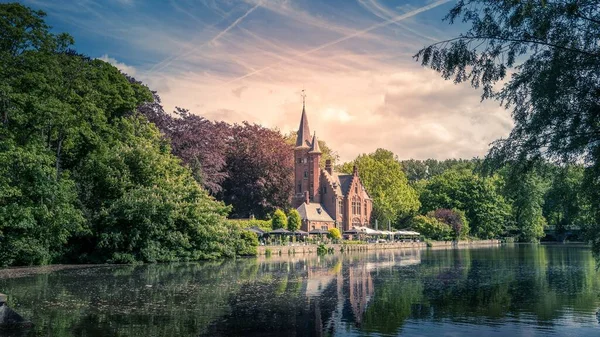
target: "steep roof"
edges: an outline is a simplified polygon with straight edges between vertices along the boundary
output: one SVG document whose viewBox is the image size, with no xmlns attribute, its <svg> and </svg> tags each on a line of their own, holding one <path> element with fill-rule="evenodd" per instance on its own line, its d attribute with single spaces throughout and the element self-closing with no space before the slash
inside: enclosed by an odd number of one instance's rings
<svg viewBox="0 0 600 337">
<path fill-rule="evenodd" d="M 311 147 L 311 139 L 307 116 L 304 105 L 303 103 L 303 108 L 302 112 L 301 119 L 297 134 L 296 147 Z"/>
<path fill-rule="evenodd" d="M 318 141 L 316 135 L 316 131 L 312 139 L 312 143 L 309 153 L 314 153 L 318 154 L 322 153 L 320 149 Z"/>
<path fill-rule="evenodd" d="M 338 181 L 339 181 L 342 192 L 344 196 L 348 195 L 353 178 L 353 175 L 347 174 L 337 174 Z"/>
<path fill-rule="evenodd" d="M 298 207 L 297 210 L 299 212 L 301 219 L 305 220 L 314 221 L 330 222 L 334 222 L 333 218 L 329 215 L 322 204 L 318 203 L 304 203 Z"/>
</svg>

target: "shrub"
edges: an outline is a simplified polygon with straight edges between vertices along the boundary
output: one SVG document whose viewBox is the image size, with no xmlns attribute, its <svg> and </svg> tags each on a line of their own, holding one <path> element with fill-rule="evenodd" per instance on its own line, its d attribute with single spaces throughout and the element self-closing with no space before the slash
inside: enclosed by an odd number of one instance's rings
<svg viewBox="0 0 600 337">
<path fill-rule="evenodd" d="M 271 219 L 273 229 L 286 228 L 287 228 L 287 218 L 285 214 L 282 210 L 278 209 L 273 213 L 272 221 Z"/>
<path fill-rule="evenodd" d="M 410 225 L 412 229 L 418 232 L 427 238 L 435 240 L 446 240 L 452 238 L 452 228 L 448 225 L 440 221 L 435 218 L 427 216 L 420 215 L 411 219 Z"/>
<path fill-rule="evenodd" d="M 323 244 L 320 244 L 317 248 L 317 254 L 322 255 L 326 254 L 328 251 L 327 247 Z"/>
<path fill-rule="evenodd" d="M 329 234 L 328 234 L 330 238 L 334 240 L 338 240 L 341 239 L 341 233 L 339 229 L 337 228 L 332 228 L 330 229 L 329 230 Z"/>
<path fill-rule="evenodd" d="M 448 225 L 452 230 L 453 235 L 453 239 L 457 240 L 466 238 L 469 231 L 468 223 L 465 215 L 462 211 L 454 209 L 439 209 L 428 213 L 428 216 L 436 219 Z"/>
<path fill-rule="evenodd" d="M 287 226 L 288 230 L 293 231 L 300 229 L 301 225 L 301 219 L 300 215 L 296 209 L 292 209 L 289 213 L 288 218 L 288 222 Z"/>
</svg>

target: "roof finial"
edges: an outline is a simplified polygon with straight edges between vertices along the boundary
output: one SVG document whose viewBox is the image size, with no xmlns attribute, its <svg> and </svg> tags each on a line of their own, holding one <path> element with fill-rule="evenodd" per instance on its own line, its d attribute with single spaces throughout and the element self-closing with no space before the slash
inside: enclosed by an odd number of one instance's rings
<svg viewBox="0 0 600 337">
<path fill-rule="evenodd" d="M 303 88 L 302 91 L 301 96 L 303 100 L 303 110 L 305 106 L 305 100 L 306 96 L 305 91 Z"/>
</svg>

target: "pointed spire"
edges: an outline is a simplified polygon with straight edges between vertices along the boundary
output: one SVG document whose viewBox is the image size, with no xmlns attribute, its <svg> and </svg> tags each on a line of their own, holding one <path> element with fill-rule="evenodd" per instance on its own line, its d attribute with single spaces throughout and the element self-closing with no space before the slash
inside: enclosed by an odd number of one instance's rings
<svg viewBox="0 0 600 337">
<path fill-rule="evenodd" d="M 297 134 L 296 147 L 311 147 L 310 138 L 310 131 L 307 117 L 305 109 L 305 99 L 306 95 L 304 94 L 304 90 L 302 90 L 303 103 L 303 107 L 301 119 L 299 127 Z"/>
<path fill-rule="evenodd" d="M 319 144 L 316 136 L 316 132 L 315 132 L 312 139 L 311 147 L 309 151 L 309 153 L 316 153 L 320 154 L 322 153 L 320 150 Z"/>
</svg>

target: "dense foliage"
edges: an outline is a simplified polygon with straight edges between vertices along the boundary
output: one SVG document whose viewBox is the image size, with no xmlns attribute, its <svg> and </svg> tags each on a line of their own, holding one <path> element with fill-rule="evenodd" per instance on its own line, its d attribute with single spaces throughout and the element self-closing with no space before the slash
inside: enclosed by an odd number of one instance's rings
<svg viewBox="0 0 600 337">
<path fill-rule="evenodd" d="M 277 209 L 273 214 L 271 220 L 272 228 L 275 229 L 286 229 L 287 227 L 288 220 L 286 215 L 281 209 Z"/>
<path fill-rule="evenodd" d="M 507 162 L 533 162 L 541 160 L 585 165 L 585 188 L 593 217 L 585 226 L 596 251 L 600 255 L 600 161 L 600 51 L 600 2 L 596 0 L 535 1 L 489 0 L 459 0 L 446 17 L 451 24 L 458 20 L 470 25 L 468 31 L 453 39 L 437 43 L 420 50 L 416 56 L 422 63 L 440 72 L 445 79 L 451 79 L 458 83 L 468 81 L 476 88 L 483 88 L 482 98 L 498 99 L 506 108 L 511 109 L 515 125 L 508 138 L 497 141 L 488 154 L 487 161 L 497 168 Z M 538 228 L 543 225 L 539 215 L 538 201 L 517 212 Z M 536 229 L 527 237 L 536 237 L 539 233 Z M 504 84 L 498 92 L 494 90 L 496 84 Z M 530 180 L 528 189 L 537 183 Z M 510 72 L 510 79 L 505 79 Z"/>
<path fill-rule="evenodd" d="M 295 209 L 291 209 L 289 212 L 287 222 L 287 229 L 290 231 L 295 231 L 300 229 L 301 227 L 301 218 L 299 212 Z"/>
<path fill-rule="evenodd" d="M 217 198 L 232 206 L 231 217 L 238 218 L 247 218 L 253 216 L 264 219 L 277 208 L 288 208 L 293 187 L 293 151 L 280 132 L 257 125 L 247 123 L 231 125 L 223 122 L 212 122 L 200 116 L 192 114 L 187 110 L 178 107 L 172 116 L 163 110 L 159 96 L 154 92 L 155 100 L 140 107 L 139 111 L 159 127 L 165 138 L 170 140 L 173 154 L 181 159 L 185 165 L 191 169 L 195 179 Z"/>
<path fill-rule="evenodd" d="M 77 54 L 71 48 L 72 39 L 66 34 L 52 35 L 43 20 L 45 14 L 17 4 L 0 4 L 0 76 L 3 80 L 0 89 L 1 112 L 0 140 L 0 265 L 43 264 L 62 261 L 95 262 L 109 261 L 118 262 L 194 260 L 251 253 L 256 240 L 235 226 L 228 226 L 224 219 L 230 208 L 212 198 L 192 177 L 190 170 L 182 166 L 154 125 L 135 111 L 137 107 L 152 100 L 152 94 L 146 87 L 128 78 L 108 63 Z"/>
<path fill-rule="evenodd" d="M 331 239 L 336 240 L 338 240 L 342 238 L 342 236 L 340 230 L 337 228 L 330 228 L 328 232 L 329 232 L 328 235 Z"/>
<path fill-rule="evenodd" d="M 412 218 L 410 222 L 410 228 L 418 232 L 422 235 L 428 238 L 435 240 L 448 240 L 452 238 L 453 232 L 451 226 L 431 216 L 419 215 Z"/>
<path fill-rule="evenodd" d="M 448 225 L 452 230 L 454 240 L 465 239 L 469 231 L 468 222 L 465 215 L 462 211 L 458 210 L 444 209 L 438 209 L 434 211 L 427 214 L 432 217 Z"/>
<path fill-rule="evenodd" d="M 352 173 L 354 165 L 358 168 L 359 176 L 373 201 L 373 223 L 376 218 L 381 223 L 391 223 L 396 224 L 406 219 L 415 214 L 418 210 L 420 205 L 416 191 L 409 185 L 405 174 L 395 155 L 390 151 L 383 149 L 378 149 L 373 153 L 360 155 L 354 161 L 343 164 L 341 170 L 347 173 Z"/>
<path fill-rule="evenodd" d="M 438 176 L 426 182 L 421 191 L 420 197 L 422 213 L 426 213 L 442 208 L 457 209 L 465 212 L 470 226 L 470 234 L 480 238 L 494 238 L 503 234 L 511 212 L 511 206 L 501 194 L 497 185 L 497 178 L 484 178 L 467 169 L 459 169 L 457 170 L 449 170 Z"/>
</svg>

